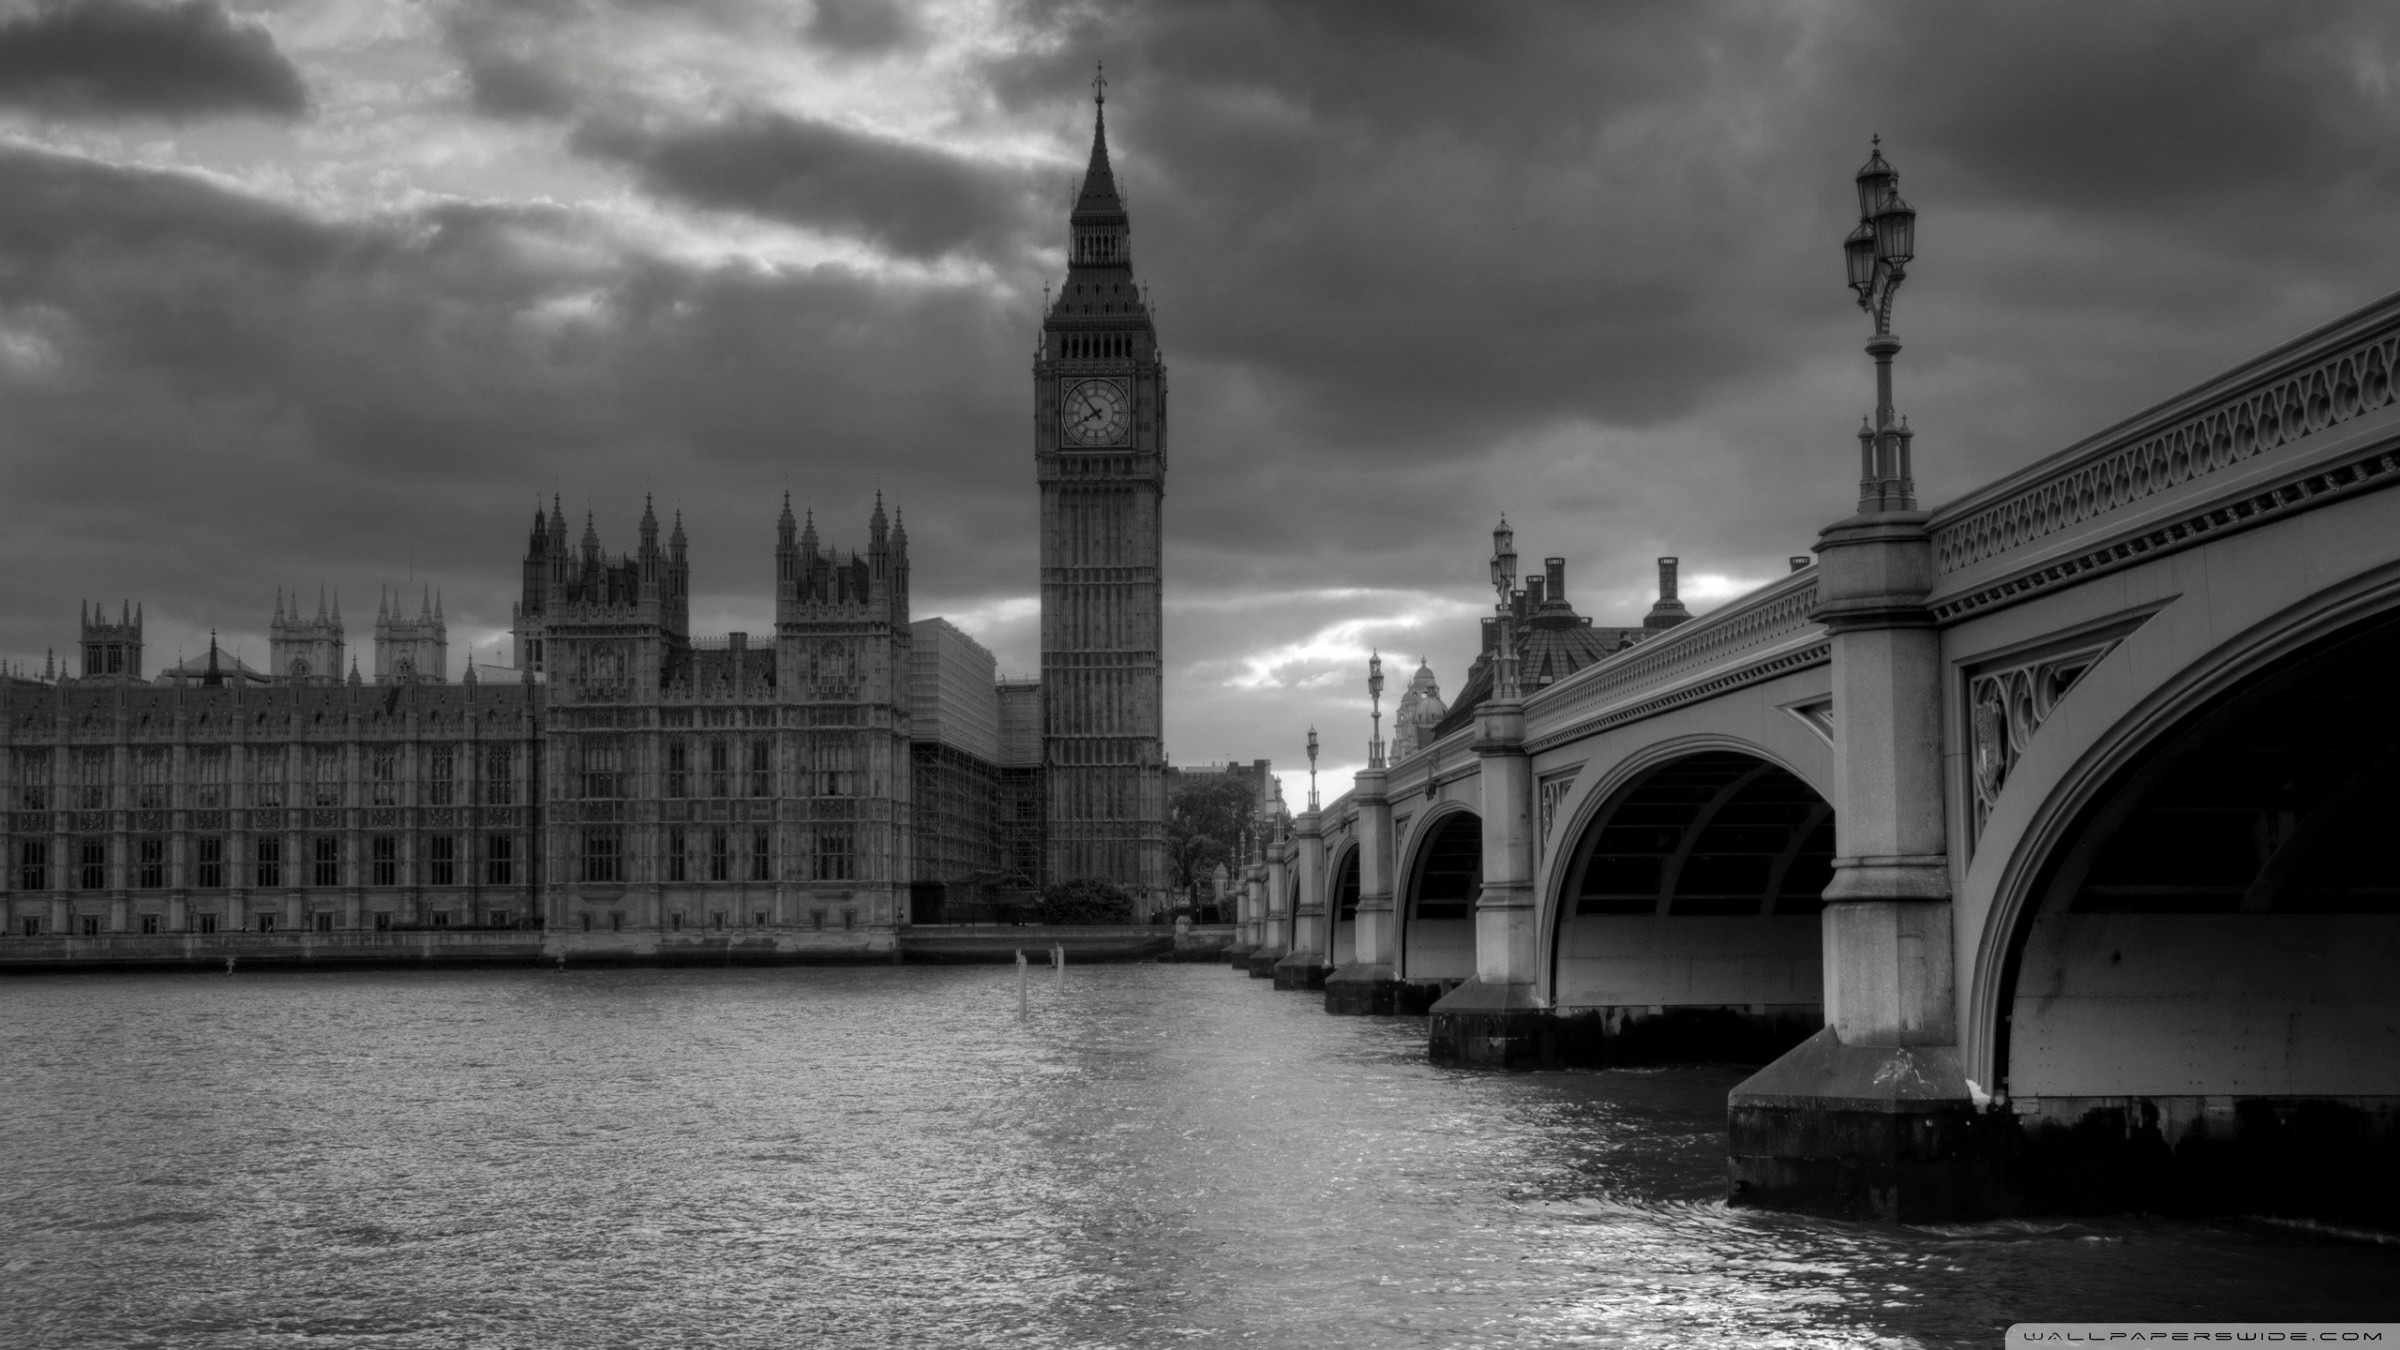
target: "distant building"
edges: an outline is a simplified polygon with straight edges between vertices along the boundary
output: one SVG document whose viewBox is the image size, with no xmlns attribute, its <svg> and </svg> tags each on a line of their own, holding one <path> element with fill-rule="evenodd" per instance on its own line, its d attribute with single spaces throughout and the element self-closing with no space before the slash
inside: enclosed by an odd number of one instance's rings
<svg viewBox="0 0 2400 1350">
<path fill-rule="evenodd" d="M 1401 698 L 1395 714 L 1390 756 L 1394 760 L 1406 757 L 1431 741 L 1433 729 L 1441 723 L 1448 710 L 1440 695 L 1438 682 L 1428 663 L 1421 657 L 1419 667 Z"/>
<path fill-rule="evenodd" d="M 913 777 L 912 903 L 920 920 L 933 921 L 947 892 L 993 886 L 1000 873 L 999 778 L 1001 704 L 992 653 L 944 619 L 932 618 L 911 623 L 911 758 Z"/>
<path fill-rule="evenodd" d="M 1660 597 L 1640 626 L 1597 627 L 1591 618 L 1577 615 L 1565 595 L 1565 559 L 1559 556 L 1544 559 L 1544 574 L 1526 577 L 1524 587 L 1513 592 L 1511 622 L 1520 685 L 1527 693 L 1554 683 L 1601 659 L 1691 618 L 1676 597 L 1676 558 L 1659 558 Z M 1482 619 L 1482 651 L 1473 662 L 1454 702 L 1429 732 L 1420 732 L 1413 748 L 1420 749 L 1472 722 L 1475 709 L 1490 698 L 1494 679 L 1493 662 L 1499 646 L 1498 616 Z M 1395 749 L 1394 758 L 1410 752 Z"/>
<path fill-rule="evenodd" d="M 998 773 L 998 881 L 1003 887 L 1023 889 L 1041 885 L 1045 863 L 1048 801 L 1043 768 L 1044 739 L 1043 688 L 1039 680 L 1000 681 L 996 688 L 1000 714 Z"/>
</svg>

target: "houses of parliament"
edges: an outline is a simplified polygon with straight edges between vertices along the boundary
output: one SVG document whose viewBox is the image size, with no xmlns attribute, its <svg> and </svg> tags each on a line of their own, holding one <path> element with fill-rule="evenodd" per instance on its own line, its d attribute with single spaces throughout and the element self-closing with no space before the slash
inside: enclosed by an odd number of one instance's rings
<svg viewBox="0 0 2400 1350">
<path fill-rule="evenodd" d="M 364 934 L 444 928 L 542 928 L 564 946 L 650 943 L 678 933 L 787 948 L 879 949 L 959 895 L 1089 877 L 1117 882 L 1153 905 L 1164 890 L 1160 515 L 1165 471 L 1166 367 L 1132 268 L 1131 236 L 1097 99 L 1090 162 L 1069 222 L 1068 274 L 1044 316 L 1033 367 L 1034 467 L 1040 498 L 1041 679 L 998 681 L 992 655 L 945 619 L 912 617 L 906 524 L 878 498 L 859 539 L 832 540 L 785 502 L 772 539 L 775 631 L 699 638 L 689 632 L 686 533 L 645 503 L 631 552 L 607 552 L 592 518 L 575 534 L 558 503 L 537 512 L 523 547 L 510 665 L 451 668 L 444 616 L 429 593 L 381 603 L 368 654 L 351 651 L 337 601 L 275 597 L 267 669 L 254 670 L 220 649 L 149 675 L 139 608 L 84 609 L 75 671 L 0 678 L 0 779 L 8 788 L 0 904 L 8 935 L 293 931 Z"/>
</svg>

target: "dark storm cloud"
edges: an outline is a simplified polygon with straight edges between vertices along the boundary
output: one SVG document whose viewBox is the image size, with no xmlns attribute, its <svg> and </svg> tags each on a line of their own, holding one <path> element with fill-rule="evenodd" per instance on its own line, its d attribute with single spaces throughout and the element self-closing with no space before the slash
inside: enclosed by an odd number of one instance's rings
<svg viewBox="0 0 2400 1350">
<path fill-rule="evenodd" d="M 140 3 L 135 0 L 55 0 L 0 23 L 0 102 L 55 115 L 108 117 L 145 116 L 181 118 L 233 112 L 295 118 L 306 109 L 307 91 L 302 78 L 262 25 L 233 19 L 216 0 L 172 0 L 168 3 Z"/>
<path fill-rule="evenodd" d="M 558 68 L 556 52 L 546 51 L 536 38 L 536 24 L 525 20 L 559 16 L 474 10 L 457 11 L 445 28 L 448 45 L 460 61 L 474 108 L 487 115 L 501 118 L 560 117 L 572 112 L 578 101 L 574 83 Z"/>
<path fill-rule="evenodd" d="M 573 137 L 578 150 L 631 165 L 648 190 L 695 205 L 736 211 L 865 240 L 902 255 L 926 260 L 957 252 L 1004 254 L 1027 221 L 1027 180 L 1014 169 L 821 121 L 766 111 L 747 111 L 713 123 L 655 128 L 608 121 L 587 122 Z"/>
<path fill-rule="evenodd" d="M 917 527 L 923 590 L 973 596 L 999 572 L 1030 568 L 1030 501 L 1018 502 L 1014 456 L 976 454 L 977 429 L 1009 424 L 1010 393 L 989 353 L 1013 348 L 1021 323 L 967 290 L 890 286 L 841 267 L 782 272 L 676 264 L 619 248 L 568 211 L 449 204 L 365 221 L 328 221 L 190 177 L 9 148 L 0 163 L 0 394 L 12 409 L 12 548 L 102 589 L 149 597 L 152 610 L 253 632 L 275 585 L 332 583 L 355 595 L 408 573 L 448 587 L 453 624 L 502 624 L 528 502 L 556 491 L 597 510 L 610 548 L 625 548 L 645 488 L 690 513 L 700 603 L 752 604 L 766 591 L 773 489 L 816 503 L 829 544 L 860 544 L 865 503 L 880 480 L 914 521 L 974 519 L 1002 540 Z M 59 642 L 55 578 L 18 569 L 1 583 L 11 652 Z M 140 520 L 141 549 L 128 551 L 127 520 Z"/>
<path fill-rule="evenodd" d="M 809 41 L 834 50 L 857 55 L 876 54 L 913 45 L 922 35 L 912 17 L 896 0 L 817 0 L 804 31 Z"/>
</svg>

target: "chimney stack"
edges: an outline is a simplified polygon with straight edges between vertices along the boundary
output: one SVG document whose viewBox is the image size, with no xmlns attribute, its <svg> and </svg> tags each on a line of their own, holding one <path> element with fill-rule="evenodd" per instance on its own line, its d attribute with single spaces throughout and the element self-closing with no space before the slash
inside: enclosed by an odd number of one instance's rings
<svg viewBox="0 0 2400 1350">
<path fill-rule="evenodd" d="M 1659 598 L 1643 621 L 1643 627 L 1654 632 L 1673 627 L 1689 620 L 1692 616 L 1677 598 L 1677 574 L 1679 559 L 1671 556 L 1657 558 L 1659 581 Z"/>
</svg>

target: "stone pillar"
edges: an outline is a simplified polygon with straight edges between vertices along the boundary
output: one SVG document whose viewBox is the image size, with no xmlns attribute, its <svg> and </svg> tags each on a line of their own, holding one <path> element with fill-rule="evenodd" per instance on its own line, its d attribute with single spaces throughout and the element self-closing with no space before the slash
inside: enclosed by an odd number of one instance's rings
<svg viewBox="0 0 2400 1350">
<path fill-rule="evenodd" d="M 1290 913 L 1288 852 L 1289 842 L 1280 819 L 1268 844 L 1262 869 L 1262 924 L 1260 940 L 1248 959 L 1249 973 L 1255 978 L 1272 978 L 1276 964 L 1288 953 Z"/>
<path fill-rule="evenodd" d="M 1296 857 L 1292 872 L 1293 944 L 1291 952 L 1277 962 L 1272 976 L 1277 990 L 1322 990 L 1330 968 L 1331 923 L 1325 894 L 1324 853 L 1320 814 L 1313 809 L 1298 816 L 1295 822 Z"/>
<path fill-rule="evenodd" d="M 1477 710 L 1474 750 L 1478 757 L 1483 881 L 1475 906 L 1476 974 L 1434 1004 L 1430 1012 L 1429 1055 L 1436 1061 L 1511 1067 L 1540 1063 L 1553 1054 L 1548 1003 L 1537 994 L 1538 901 L 1534 889 L 1535 870 L 1531 764 L 1525 749 L 1522 702 L 1495 700 Z"/>
<path fill-rule="evenodd" d="M 1351 796 L 1357 807 L 1360 844 L 1360 896 L 1354 923 L 1354 960 L 1329 974 L 1325 980 L 1326 1011 L 1339 1014 L 1390 1014 L 1396 1010 L 1399 990 L 1394 974 L 1396 928 L 1392 881 L 1392 822 L 1388 796 L 1388 771 L 1371 767 L 1357 774 Z"/>
<path fill-rule="evenodd" d="M 1228 869 L 1229 894 L 1233 909 L 1234 934 L 1232 942 L 1223 952 L 1224 959 L 1232 966 L 1245 969 L 1249 954 L 1257 945 L 1257 919 L 1249 866 L 1245 858 L 1242 867 Z"/>
<path fill-rule="evenodd" d="M 1734 1089 L 1729 1102 L 1730 1171 L 1734 1201 L 1911 1222 L 1973 1217 L 1999 1209 L 1998 1118 L 1983 1116 L 1971 1100 L 1957 1045 L 1941 723 L 1944 692 L 1938 635 L 1923 603 L 1934 578 L 1925 513 L 1893 509 L 1860 515 L 1827 528 L 1820 540 L 1819 618 L 1832 635 L 1836 860 L 1821 919 L 1826 1028 Z"/>
</svg>

